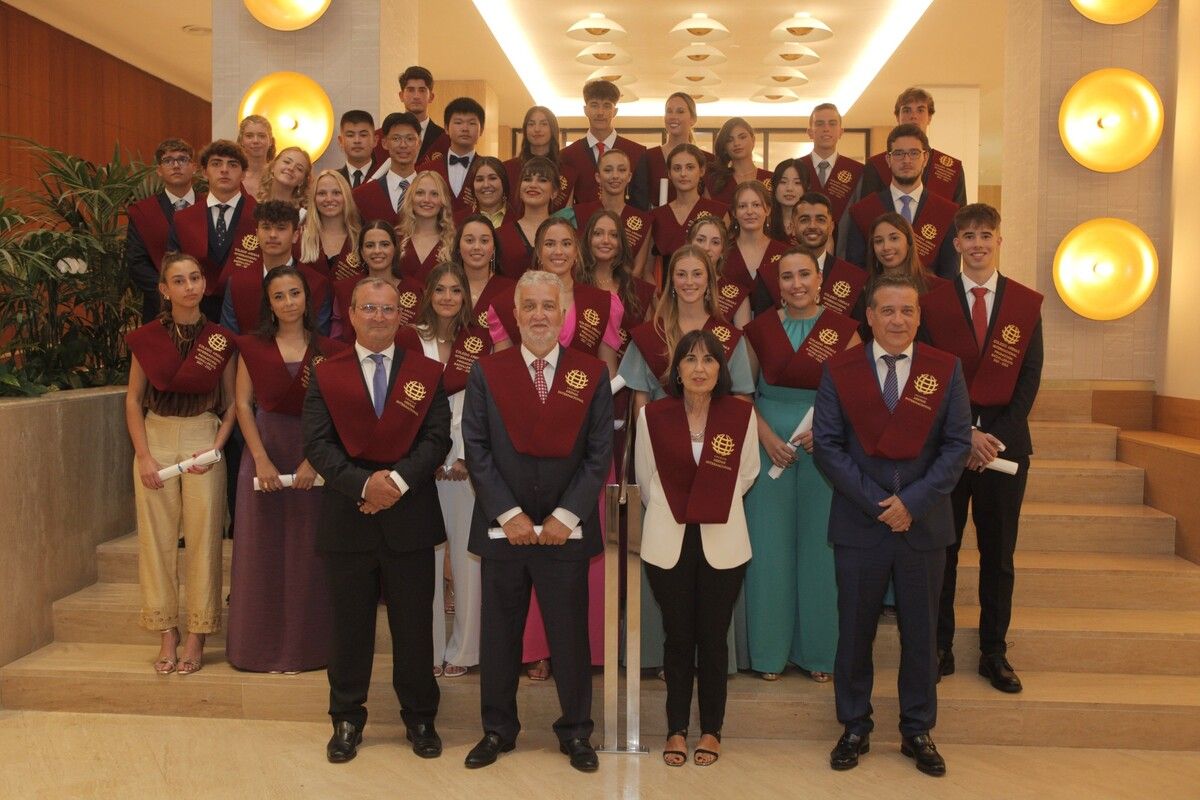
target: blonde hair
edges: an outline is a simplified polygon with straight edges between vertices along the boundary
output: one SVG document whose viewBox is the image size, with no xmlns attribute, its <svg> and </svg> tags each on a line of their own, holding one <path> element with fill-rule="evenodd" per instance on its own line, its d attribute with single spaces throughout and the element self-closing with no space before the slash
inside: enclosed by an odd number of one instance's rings
<svg viewBox="0 0 1200 800">
<path fill-rule="evenodd" d="M 236 140 L 237 144 L 241 145 L 242 137 L 248 124 L 259 124 L 264 126 L 267 130 L 268 135 L 270 139 L 270 144 L 266 156 L 268 162 L 274 158 L 276 154 L 275 147 L 275 140 L 273 134 L 273 130 L 270 122 L 265 116 L 256 114 L 251 114 L 242 119 L 238 127 L 238 136 Z"/>
<path fill-rule="evenodd" d="M 433 181 L 443 200 L 436 222 L 440 241 L 437 252 L 437 261 L 450 261 L 457 233 L 451 207 L 452 198 L 448 185 L 439 173 L 429 170 L 425 170 L 418 173 L 406 191 L 400 204 L 397 221 L 395 228 L 399 239 L 398 256 L 402 257 L 414 235 L 416 221 L 413 206 L 416 186 L 423 180 L 428 179 Z"/>
<path fill-rule="evenodd" d="M 673 353 L 676 345 L 683 335 L 679 322 L 678 300 L 673 285 L 673 274 L 678 263 L 685 258 L 695 258 L 704 265 L 708 282 L 703 301 L 709 316 L 724 322 L 724 317 L 720 310 L 716 297 L 717 275 L 713 262 L 705 251 L 697 245 L 686 244 L 674 251 L 670 260 L 667 275 L 667 289 L 660 294 L 653 318 L 654 327 L 667 344 L 668 353 Z"/>
<path fill-rule="evenodd" d="M 269 161 L 261 179 L 260 188 L 255 200 L 261 203 L 272 198 L 273 185 L 275 181 L 273 174 L 273 168 L 276 162 L 285 154 L 293 151 L 301 154 L 307 163 L 307 169 L 303 180 L 293 191 L 289 201 L 299 208 L 307 208 L 309 188 L 312 181 L 312 159 L 306 151 L 299 147 L 290 146 L 283 149 Z"/>
<path fill-rule="evenodd" d="M 319 181 L 327 176 L 334 179 L 342 193 L 344 200 L 341 218 L 347 234 L 348 242 L 356 243 L 362 227 L 362 221 L 352 196 L 352 190 L 343 176 L 336 170 L 324 169 L 311 182 L 307 196 L 307 206 L 313 213 L 307 217 L 302 229 L 300 244 L 300 263 L 313 263 L 322 255 L 320 234 L 322 224 L 315 198 Z"/>
</svg>

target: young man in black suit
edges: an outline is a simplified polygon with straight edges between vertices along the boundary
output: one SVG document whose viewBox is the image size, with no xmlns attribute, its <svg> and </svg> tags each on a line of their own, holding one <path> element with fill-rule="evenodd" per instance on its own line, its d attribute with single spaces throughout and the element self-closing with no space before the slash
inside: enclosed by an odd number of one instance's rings
<svg viewBox="0 0 1200 800">
<path fill-rule="evenodd" d="M 435 99 L 434 86 L 434 79 L 431 72 L 424 67 L 415 65 L 407 68 L 399 77 L 400 92 L 399 96 L 406 112 L 412 114 L 420 124 L 420 143 L 415 162 L 420 163 L 431 157 L 434 152 L 440 152 L 443 158 L 449 148 L 450 142 L 445 130 L 428 115 L 429 104 Z M 382 164 L 390 158 L 383 142 L 385 132 L 381 130 L 376 132 L 380 137 L 375 149 L 374 157 L 377 164 Z M 379 169 L 373 178 L 381 174 Z"/>
<path fill-rule="evenodd" d="M 346 158 L 346 163 L 338 170 L 353 190 L 371 178 L 378 166 L 374 159 L 374 153 L 378 140 L 373 118 L 369 112 L 354 108 L 342 114 L 339 124 L 338 144 Z"/>
</svg>

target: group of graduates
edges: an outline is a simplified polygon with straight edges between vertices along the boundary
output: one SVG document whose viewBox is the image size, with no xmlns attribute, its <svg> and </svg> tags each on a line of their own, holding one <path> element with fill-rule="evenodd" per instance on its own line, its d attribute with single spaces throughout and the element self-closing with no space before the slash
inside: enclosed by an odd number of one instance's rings
<svg viewBox="0 0 1200 800">
<path fill-rule="evenodd" d="M 1006 657 L 1019 514 L 1032 450 L 1027 420 L 1041 378 L 1040 294 L 999 274 L 1000 214 L 988 205 L 966 203 L 962 163 L 928 145 L 934 98 L 919 88 L 900 94 L 885 152 L 862 164 L 837 153 L 842 118 L 833 104 L 818 104 L 807 121 L 813 152 L 763 171 L 754 162 L 754 129 L 740 117 L 723 123 L 710 154 L 694 144 L 695 101 L 679 92 L 665 102 L 663 146 L 646 149 L 613 129 L 620 90 L 604 80 L 583 87 L 587 134 L 564 148 L 555 115 L 540 106 L 526 112 L 520 154 L 505 162 L 475 152 L 485 110 L 465 96 L 446 103 L 442 127 L 428 117 L 435 81 L 426 68 L 410 67 L 399 77 L 404 111 L 388 114 L 378 129 L 367 111 L 346 111 L 337 137 L 347 163 L 312 175 L 310 155 L 295 146 L 276 151 L 268 120 L 247 116 L 235 141 L 216 139 L 198 154 L 182 140 L 166 139 L 154 154 L 164 190 L 130 207 L 127 258 L 133 282 L 144 294 L 144 325 L 127 336 L 133 358 L 125 412 L 134 449 L 143 627 L 162 634 L 157 673 L 191 675 L 203 667 L 204 636 L 221 629 L 221 539 L 228 513 L 235 531 L 226 656 L 237 669 L 285 673 L 328 667 L 333 763 L 351 760 L 363 735 L 379 602 L 386 604 L 401 713 L 417 756 L 438 757 L 438 682 L 479 666 L 483 736 L 465 763 L 483 767 L 514 747 L 520 727 L 515 696 L 523 663 L 534 681 L 554 677 L 563 714 L 553 727 L 573 767 L 592 771 L 591 666 L 603 663 L 603 485 L 636 480 L 646 505 L 642 542 L 642 663 L 667 681 L 667 765 L 685 764 L 693 681 L 698 683 L 701 733 L 692 760 L 703 767 L 718 760 L 728 672 L 749 668 L 771 682 L 791 664 L 820 684 L 832 680 L 843 734 L 829 758 L 833 769 L 850 769 L 870 747 L 873 638 L 885 606 L 899 617 L 902 752 L 932 776 L 946 772 L 930 734 L 936 720 L 936 682 L 952 672 L 957 554 L 971 512 L 980 552 L 980 672 L 997 690 L 1019 693 L 1022 684 Z M 177 542 L 185 540 L 186 615 L 180 620 Z M 208 187 L 198 195 L 195 159 Z M 999 454 L 1016 469 L 994 469 Z"/>
</svg>

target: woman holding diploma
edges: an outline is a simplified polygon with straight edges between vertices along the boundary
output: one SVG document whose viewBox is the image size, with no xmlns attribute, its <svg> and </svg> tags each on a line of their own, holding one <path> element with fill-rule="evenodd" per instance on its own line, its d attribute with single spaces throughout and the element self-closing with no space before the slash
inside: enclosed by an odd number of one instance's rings
<svg viewBox="0 0 1200 800">
<path fill-rule="evenodd" d="M 162 676 L 176 671 L 185 676 L 201 669 L 205 634 L 219 631 L 221 619 L 221 534 L 226 515 L 225 463 L 191 467 L 176 478 L 163 479 L 159 471 L 202 453 L 222 450 L 232 430 L 235 417 L 233 402 L 236 344 L 232 333 L 206 319 L 199 309 L 206 282 L 200 264 L 190 254 L 170 253 L 162 261 L 159 288 L 164 301 L 159 317 L 125 337 L 132 355 L 125 407 L 127 424 L 135 455 L 133 470 L 139 547 L 139 579 L 142 597 L 141 626 L 161 633 L 161 649 L 153 668 Z M 180 640 L 178 603 L 180 583 L 176 572 L 179 536 L 185 537 L 186 629 L 182 661 L 176 657 Z"/>
<path fill-rule="evenodd" d="M 238 477 L 237 530 L 232 566 L 227 657 L 232 667 L 253 672 L 296 672 L 323 668 L 327 663 L 331 617 L 324 572 L 314 550 L 316 527 L 321 511 L 322 488 L 314 486 L 316 472 L 302 454 L 301 410 L 313 364 L 346 348 L 345 344 L 315 334 L 308 283 L 296 267 L 280 266 L 265 275 L 260 330 L 240 337 L 236 387 L 237 417 L 246 445 Z"/>
<path fill-rule="evenodd" d="M 671 94 L 665 101 L 663 123 L 666 140 L 662 145 L 648 148 L 645 157 L 649 183 L 651 207 L 657 207 L 675 199 L 676 193 L 669 180 L 666 158 L 679 145 L 687 143 L 695 144 L 694 128 L 698 120 L 696 101 L 686 92 L 679 91 Z M 707 162 L 714 160 L 712 154 L 703 152 Z"/>
<path fill-rule="evenodd" d="M 825 359 L 859 342 L 856 321 L 818 305 L 822 276 L 813 257 L 793 247 L 778 261 L 778 278 L 783 307 L 764 312 L 745 328 L 758 376 L 754 403 L 758 414 L 758 434 L 763 462 L 783 470 L 778 479 L 764 471 L 746 497 L 746 515 L 755 556 L 747 570 L 745 592 L 751 666 L 766 680 L 776 680 L 789 662 L 796 664 L 818 682 L 827 682 L 832 674 L 838 636 L 837 593 L 832 550 L 826 542 L 831 489 L 812 461 L 811 411 Z M 800 422 L 808 418 L 807 430 L 797 433 Z"/>
<path fill-rule="evenodd" d="M 447 645 L 443 596 L 443 555 L 441 546 L 436 551 L 435 596 L 433 606 L 435 673 L 450 678 L 463 676 L 469 667 L 479 664 L 480 606 L 480 561 L 469 554 L 467 548 L 475 497 L 466 469 L 461 427 L 466 382 L 471 369 L 477 359 L 488 352 L 486 333 L 471 314 L 470 287 L 461 266 L 452 262 L 442 262 L 430 272 L 414 326 L 402 328 L 396 339 L 402 347 L 420 352 L 445 366 L 442 381 L 451 409 L 451 448 L 442 467 L 435 474 L 441 511 L 445 522 L 455 597 L 452 634 Z"/>
<path fill-rule="evenodd" d="M 682 766 L 686 761 L 693 678 L 697 677 L 701 734 L 693 762 L 704 767 L 718 760 L 726 697 L 727 634 L 752 548 L 741 499 L 758 474 L 760 463 L 754 407 L 730 395 L 732 382 L 721 342 L 710 332 L 697 330 L 684 335 L 674 349 L 667 381 L 669 396 L 645 406 L 639 418 L 635 447 L 636 474 L 646 505 L 641 555 L 653 594 L 662 609 L 666 638 L 664 659 L 668 737 L 662 757 L 669 766 Z"/>
</svg>

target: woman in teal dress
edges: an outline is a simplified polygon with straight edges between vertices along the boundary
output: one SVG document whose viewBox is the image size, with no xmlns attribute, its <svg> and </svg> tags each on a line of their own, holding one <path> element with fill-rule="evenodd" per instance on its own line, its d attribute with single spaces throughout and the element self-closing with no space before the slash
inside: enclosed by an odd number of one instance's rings
<svg viewBox="0 0 1200 800">
<path fill-rule="evenodd" d="M 757 378 L 755 400 L 762 462 L 783 471 L 776 479 L 763 469 L 746 498 L 745 507 L 753 553 L 745 581 L 750 666 L 767 680 L 776 680 L 790 661 L 820 683 L 830 680 L 838 637 L 837 591 L 832 550 L 827 543 L 827 529 L 832 490 L 811 459 L 812 431 L 794 434 L 800 422 L 812 408 L 824 360 L 859 341 L 854 320 L 818 305 L 822 275 L 811 255 L 793 247 L 779 261 L 781 307 L 761 314 L 744 329 L 750 342 Z"/>
<path fill-rule="evenodd" d="M 629 345 L 620 364 L 618 374 L 634 392 L 635 418 L 646 403 L 667 396 L 662 384 L 667 373 L 670 355 L 684 334 L 699 329 L 710 330 L 723 345 L 731 374 L 733 393 L 750 396 L 754 390 L 748 346 L 741 333 L 721 315 L 713 287 L 717 285 L 715 266 L 706 251 L 694 245 L 686 244 L 674 251 L 668 267 L 667 286 L 659 298 L 652 318 L 631 330 Z M 641 638 L 641 667 L 657 669 L 662 667 L 665 635 L 660 610 L 642 570 Z M 730 672 L 738 668 L 738 651 L 745 653 L 745 647 L 738 648 L 731 625 L 730 656 Z"/>
</svg>

